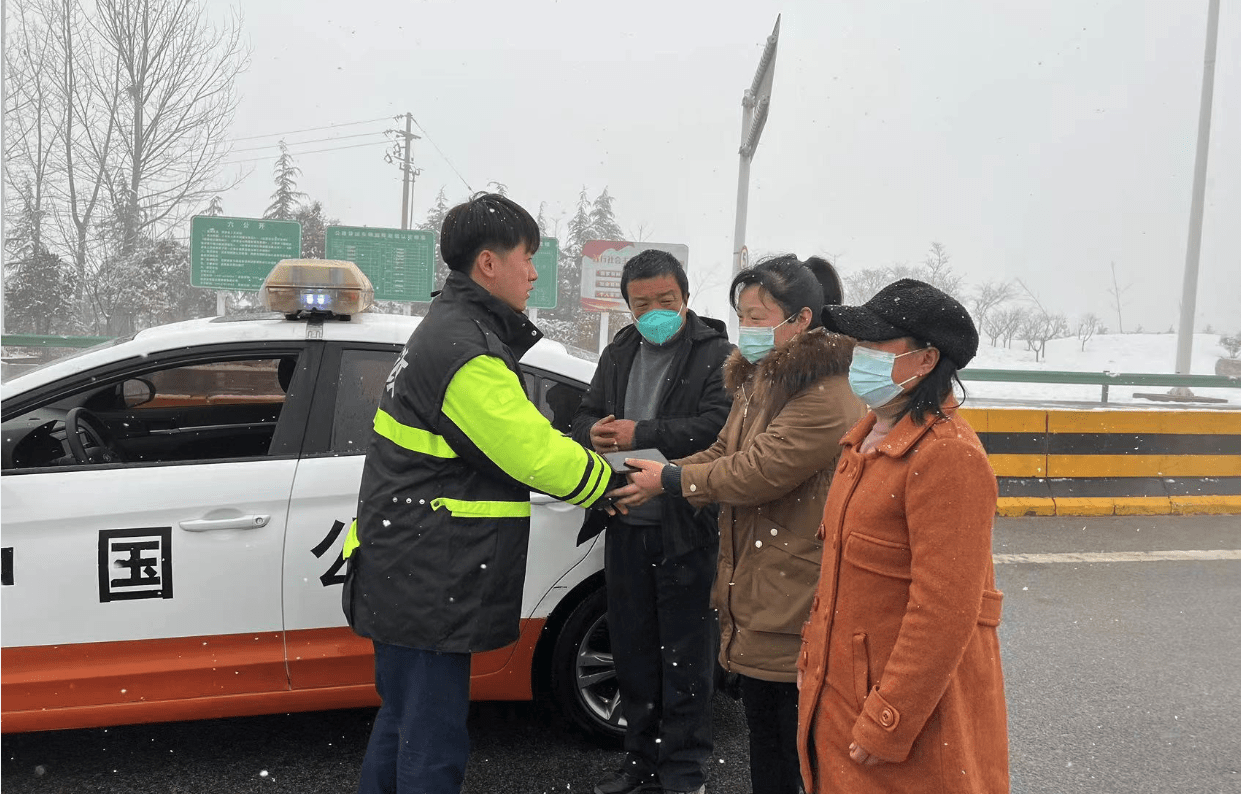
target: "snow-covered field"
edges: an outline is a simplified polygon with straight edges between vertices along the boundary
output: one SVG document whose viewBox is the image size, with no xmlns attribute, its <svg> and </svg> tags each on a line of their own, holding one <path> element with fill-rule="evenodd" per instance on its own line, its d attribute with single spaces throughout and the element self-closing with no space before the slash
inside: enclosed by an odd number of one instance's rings
<svg viewBox="0 0 1241 794">
<path fill-rule="evenodd" d="M 1175 371 L 1176 334 L 1111 334 L 1094 337 L 1087 342 L 1084 351 L 1076 338 L 1059 339 L 1048 342 L 1046 360 L 1035 363 L 1033 354 L 1022 341 L 1014 340 L 1010 349 L 991 347 L 986 337 L 981 341 L 978 353 L 970 367 L 982 369 L 992 369 L 1171 374 Z M 1097 385 L 983 382 L 966 380 L 967 405 L 984 404 L 990 400 L 1042 402 L 1053 401 L 1100 402 L 1101 387 Z M 1215 375 L 1215 360 L 1228 355 L 1220 344 L 1218 334 L 1195 334 L 1191 363 L 1191 374 Z M 1109 405 L 1175 408 L 1208 407 L 1200 403 L 1164 403 L 1133 397 L 1134 393 L 1166 393 L 1170 387 L 1110 386 Z M 1193 388 L 1194 395 L 1227 399 L 1229 403 L 1217 407 L 1241 408 L 1241 388 Z"/>
</svg>

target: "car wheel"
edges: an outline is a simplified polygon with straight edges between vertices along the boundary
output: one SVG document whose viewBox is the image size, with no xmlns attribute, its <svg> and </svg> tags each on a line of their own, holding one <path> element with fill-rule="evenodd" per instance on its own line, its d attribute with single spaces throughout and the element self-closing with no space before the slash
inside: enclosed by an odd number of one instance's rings
<svg viewBox="0 0 1241 794">
<path fill-rule="evenodd" d="M 565 622 L 555 643 L 552 659 L 553 696 L 563 714 L 577 727 L 588 733 L 599 743 L 612 747 L 618 746 L 624 738 L 625 727 L 607 623 L 606 592 L 601 586 L 585 598 L 573 611 Z"/>
</svg>

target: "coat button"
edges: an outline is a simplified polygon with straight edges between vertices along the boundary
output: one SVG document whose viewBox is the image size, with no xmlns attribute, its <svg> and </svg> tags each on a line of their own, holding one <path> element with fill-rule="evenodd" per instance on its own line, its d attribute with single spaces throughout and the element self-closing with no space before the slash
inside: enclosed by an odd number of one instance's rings
<svg viewBox="0 0 1241 794">
<path fill-rule="evenodd" d="M 890 709 L 886 708 L 881 712 L 880 719 L 881 724 L 885 727 L 891 727 L 893 720 L 893 713 Z"/>
</svg>

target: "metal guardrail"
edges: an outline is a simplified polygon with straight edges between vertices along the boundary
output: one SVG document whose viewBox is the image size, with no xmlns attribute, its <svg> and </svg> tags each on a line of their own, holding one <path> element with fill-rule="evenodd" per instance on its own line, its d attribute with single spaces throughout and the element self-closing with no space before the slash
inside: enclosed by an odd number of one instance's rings
<svg viewBox="0 0 1241 794">
<path fill-rule="evenodd" d="M 1215 388 L 1241 388 L 1241 379 L 1218 375 L 1180 375 L 1174 374 L 1055 371 L 1004 370 L 967 368 L 958 372 L 961 380 L 995 382 L 1030 383 L 1046 383 L 1101 386 L 1101 402 L 1108 403 L 1109 386 L 1151 386 Z"/>
<path fill-rule="evenodd" d="M 1241 388 L 1241 379 L 1218 375 L 1186 375 L 1143 373 L 1118 373 L 1039 370 L 1020 370 L 967 368 L 958 373 L 962 380 L 986 382 L 1041 383 L 1084 385 L 1099 385 L 1101 389 L 1101 402 L 1108 403 L 1109 386 L 1150 386 L 1216 388 Z M 83 348 L 109 341 L 113 337 L 39 335 L 35 334 L 4 334 L 1 341 L 5 347 Z M 573 348 L 568 348 L 575 353 L 589 352 Z M 598 356 L 590 355 L 592 361 Z"/>
</svg>

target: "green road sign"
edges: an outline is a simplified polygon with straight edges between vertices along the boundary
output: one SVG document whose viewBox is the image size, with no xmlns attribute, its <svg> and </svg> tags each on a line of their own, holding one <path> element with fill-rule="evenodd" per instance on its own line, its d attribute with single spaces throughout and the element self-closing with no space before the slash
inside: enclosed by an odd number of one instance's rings
<svg viewBox="0 0 1241 794">
<path fill-rule="evenodd" d="M 557 305 L 558 287 L 558 239 L 551 237 L 542 237 L 540 246 L 533 259 L 538 278 L 530 294 L 527 307 L 535 309 L 555 309 Z"/>
<path fill-rule="evenodd" d="M 284 259 L 299 258 L 301 254 L 301 228 L 299 222 L 241 218 L 194 216 L 191 225 L 191 286 L 220 290 L 258 291 L 266 277 L 277 263 Z"/>
<path fill-rule="evenodd" d="M 372 282 L 376 300 L 426 303 L 431 300 L 435 268 L 435 234 L 429 231 L 360 227 L 328 226 L 325 231 L 326 258 L 354 262 Z"/>
</svg>

